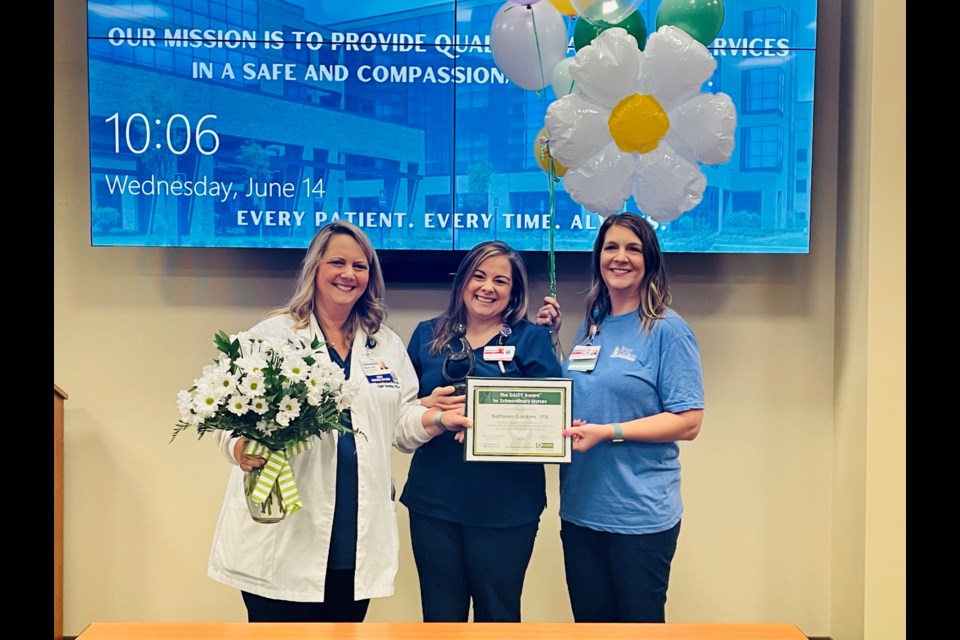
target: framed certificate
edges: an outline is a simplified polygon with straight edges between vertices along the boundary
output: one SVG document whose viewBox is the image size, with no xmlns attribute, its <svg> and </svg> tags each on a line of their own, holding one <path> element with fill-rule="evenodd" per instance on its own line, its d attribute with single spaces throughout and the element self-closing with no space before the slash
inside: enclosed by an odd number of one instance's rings
<svg viewBox="0 0 960 640">
<path fill-rule="evenodd" d="M 572 380 L 568 378 L 495 378 L 467 377 L 466 382 L 466 415 L 472 419 L 473 427 L 465 430 L 464 449 L 465 460 L 479 462 L 488 461 L 505 462 L 570 463 L 572 450 L 571 438 L 562 436 L 562 431 L 572 425 Z"/>
</svg>

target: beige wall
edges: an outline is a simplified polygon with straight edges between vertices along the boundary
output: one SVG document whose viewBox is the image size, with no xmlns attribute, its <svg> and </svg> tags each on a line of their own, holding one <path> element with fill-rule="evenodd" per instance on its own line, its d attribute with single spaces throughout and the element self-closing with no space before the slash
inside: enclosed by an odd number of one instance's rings
<svg viewBox="0 0 960 640">
<path fill-rule="evenodd" d="M 904 51 L 888 45 L 902 29 L 903 2 L 846 1 L 841 7 L 821 2 L 818 42 L 811 251 L 809 255 L 668 255 L 676 304 L 701 339 L 708 408 L 701 437 L 681 446 L 686 512 L 669 593 L 668 619 L 675 622 L 791 622 L 810 635 L 844 640 L 905 637 L 905 320 L 905 253 L 902 240 L 905 206 Z M 228 469 L 210 441 L 183 436 L 168 445 L 176 414 L 175 396 L 213 356 L 212 333 L 245 329 L 288 297 L 300 251 L 103 248 L 90 247 L 84 2 L 55 0 L 54 380 L 66 393 L 64 633 L 76 636 L 90 621 L 242 621 L 245 613 L 238 593 L 205 577 L 207 552 Z M 561 569 L 555 468 L 548 469 L 548 501 L 523 597 L 524 618 L 531 621 L 571 621 Z M 406 510 L 400 505 L 401 561 L 395 597 L 373 601 L 368 621 L 419 621 L 418 587 L 409 546 Z M 447 292 L 441 288 L 391 286 L 389 323 L 405 337 L 417 321 L 440 310 Z M 559 291 L 572 319 L 586 281 L 587 257 L 578 256 L 558 264 Z M 535 296 L 547 291 L 546 258 L 530 256 Z M 873 86 L 871 69 L 880 64 L 898 91 Z M 395 453 L 395 475 L 402 483 L 410 458 Z M 562 334 L 569 346 L 574 323 L 569 321 Z"/>
<path fill-rule="evenodd" d="M 831 630 L 835 638 L 867 638 L 871 640 L 898 640 L 906 637 L 906 543 L 905 388 L 906 384 L 905 303 L 906 276 L 905 87 L 905 3 L 898 0 L 848 0 L 843 6 L 842 30 L 843 54 L 839 116 L 840 156 L 839 160 L 836 360 L 834 369 L 836 397 L 834 439 Z"/>
</svg>

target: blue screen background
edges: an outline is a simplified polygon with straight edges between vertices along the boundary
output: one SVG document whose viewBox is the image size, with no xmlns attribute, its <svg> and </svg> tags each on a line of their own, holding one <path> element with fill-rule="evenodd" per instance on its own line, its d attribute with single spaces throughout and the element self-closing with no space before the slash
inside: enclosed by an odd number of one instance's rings
<svg viewBox="0 0 960 640">
<path fill-rule="evenodd" d="M 494 62 L 489 46 L 490 26 L 501 1 L 292 2 L 280 0 L 176 0 L 147 3 L 102 0 L 88 3 L 91 194 L 91 243 L 96 246 L 306 247 L 318 227 L 338 217 L 361 225 L 378 249 L 458 250 L 495 237 L 525 252 L 549 249 L 551 222 L 556 251 L 588 251 L 602 218 L 583 209 L 540 169 L 532 149 L 554 90 L 527 91 L 509 82 Z M 816 0 L 728 0 L 723 27 L 710 48 L 719 66 L 703 90 L 729 94 L 738 110 L 734 152 L 728 163 L 704 169 L 708 184 L 701 204 L 656 231 L 666 252 L 807 253 L 809 248 L 814 69 L 816 46 Z M 660 0 L 645 0 L 638 8 L 652 33 Z M 357 48 L 335 43 L 352 37 L 358 40 Z M 572 37 L 575 18 L 564 17 Z M 247 194 L 251 181 L 263 188 Z M 631 199 L 624 209 L 637 210 Z"/>
</svg>

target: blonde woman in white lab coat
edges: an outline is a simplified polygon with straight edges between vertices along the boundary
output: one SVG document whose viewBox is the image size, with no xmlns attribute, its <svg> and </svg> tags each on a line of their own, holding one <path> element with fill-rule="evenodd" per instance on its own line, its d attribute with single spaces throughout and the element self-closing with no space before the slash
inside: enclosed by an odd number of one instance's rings
<svg viewBox="0 0 960 640">
<path fill-rule="evenodd" d="M 395 511 L 395 492 L 391 474 L 391 446 L 408 453 L 445 431 L 462 429 L 470 425 L 461 408 L 444 411 L 422 407 L 418 399 L 418 380 L 402 340 L 384 323 L 383 278 L 374 248 L 360 228 L 340 220 L 322 228 L 314 237 L 303 260 L 295 294 L 285 307 L 275 310 L 250 331 L 268 335 L 294 329 L 307 339 L 318 338 L 326 343 L 321 355 L 340 365 L 350 380 L 360 380 L 360 389 L 350 407 L 351 426 L 362 435 L 330 433 L 316 439 L 311 448 L 290 458 L 304 508 L 275 524 L 255 523 L 248 510 L 242 484 L 244 473 L 265 461 L 243 454 L 246 438 L 231 438 L 229 432 L 215 431 L 221 451 L 233 465 L 209 556 L 208 577 L 240 590 L 251 622 L 361 622 L 364 618 L 371 598 L 392 596 L 398 565 L 398 534 Z M 367 377 L 363 369 L 377 362 L 378 375 Z"/>
</svg>

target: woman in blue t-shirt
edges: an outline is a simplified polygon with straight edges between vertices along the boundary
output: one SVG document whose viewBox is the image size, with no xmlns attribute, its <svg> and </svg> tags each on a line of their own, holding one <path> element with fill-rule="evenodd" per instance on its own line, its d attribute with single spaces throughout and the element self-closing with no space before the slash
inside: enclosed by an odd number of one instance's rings
<svg viewBox="0 0 960 640">
<path fill-rule="evenodd" d="M 546 505 L 544 468 L 539 463 L 465 462 L 461 434 L 449 433 L 440 435 L 414 452 L 406 485 L 399 500 L 409 509 L 412 546 L 420 583 L 423 618 L 425 622 L 467 622 L 472 601 L 474 622 L 520 622 L 520 601 L 525 573 L 531 557 L 541 514 Z M 408 352 L 419 378 L 421 403 L 444 411 L 463 406 L 465 395 L 457 384 L 468 375 L 484 377 L 558 377 L 561 373 L 549 330 L 527 321 L 527 273 L 522 257 L 501 241 L 479 243 L 465 255 L 454 278 L 449 302 L 443 315 L 419 323 L 408 344 Z"/>
<path fill-rule="evenodd" d="M 649 223 L 636 214 L 624 213 L 604 219 L 594 243 L 592 256 L 593 278 L 587 297 L 586 312 L 569 357 L 563 362 L 563 373 L 572 379 L 574 426 L 564 433 L 573 437 L 573 461 L 560 469 L 560 513 L 566 580 L 576 622 L 664 622 L 669 573 L 678 538 L 682 511 L 678 441 L 693 440 L 700 431 L 705 403 L 698 341 L 687 323 L 669 307 L 671 297 L 658 239 Z M 537 323 L 560 328 L 559 305 L 550 297 L 537 315 Z"/>
</svg>

